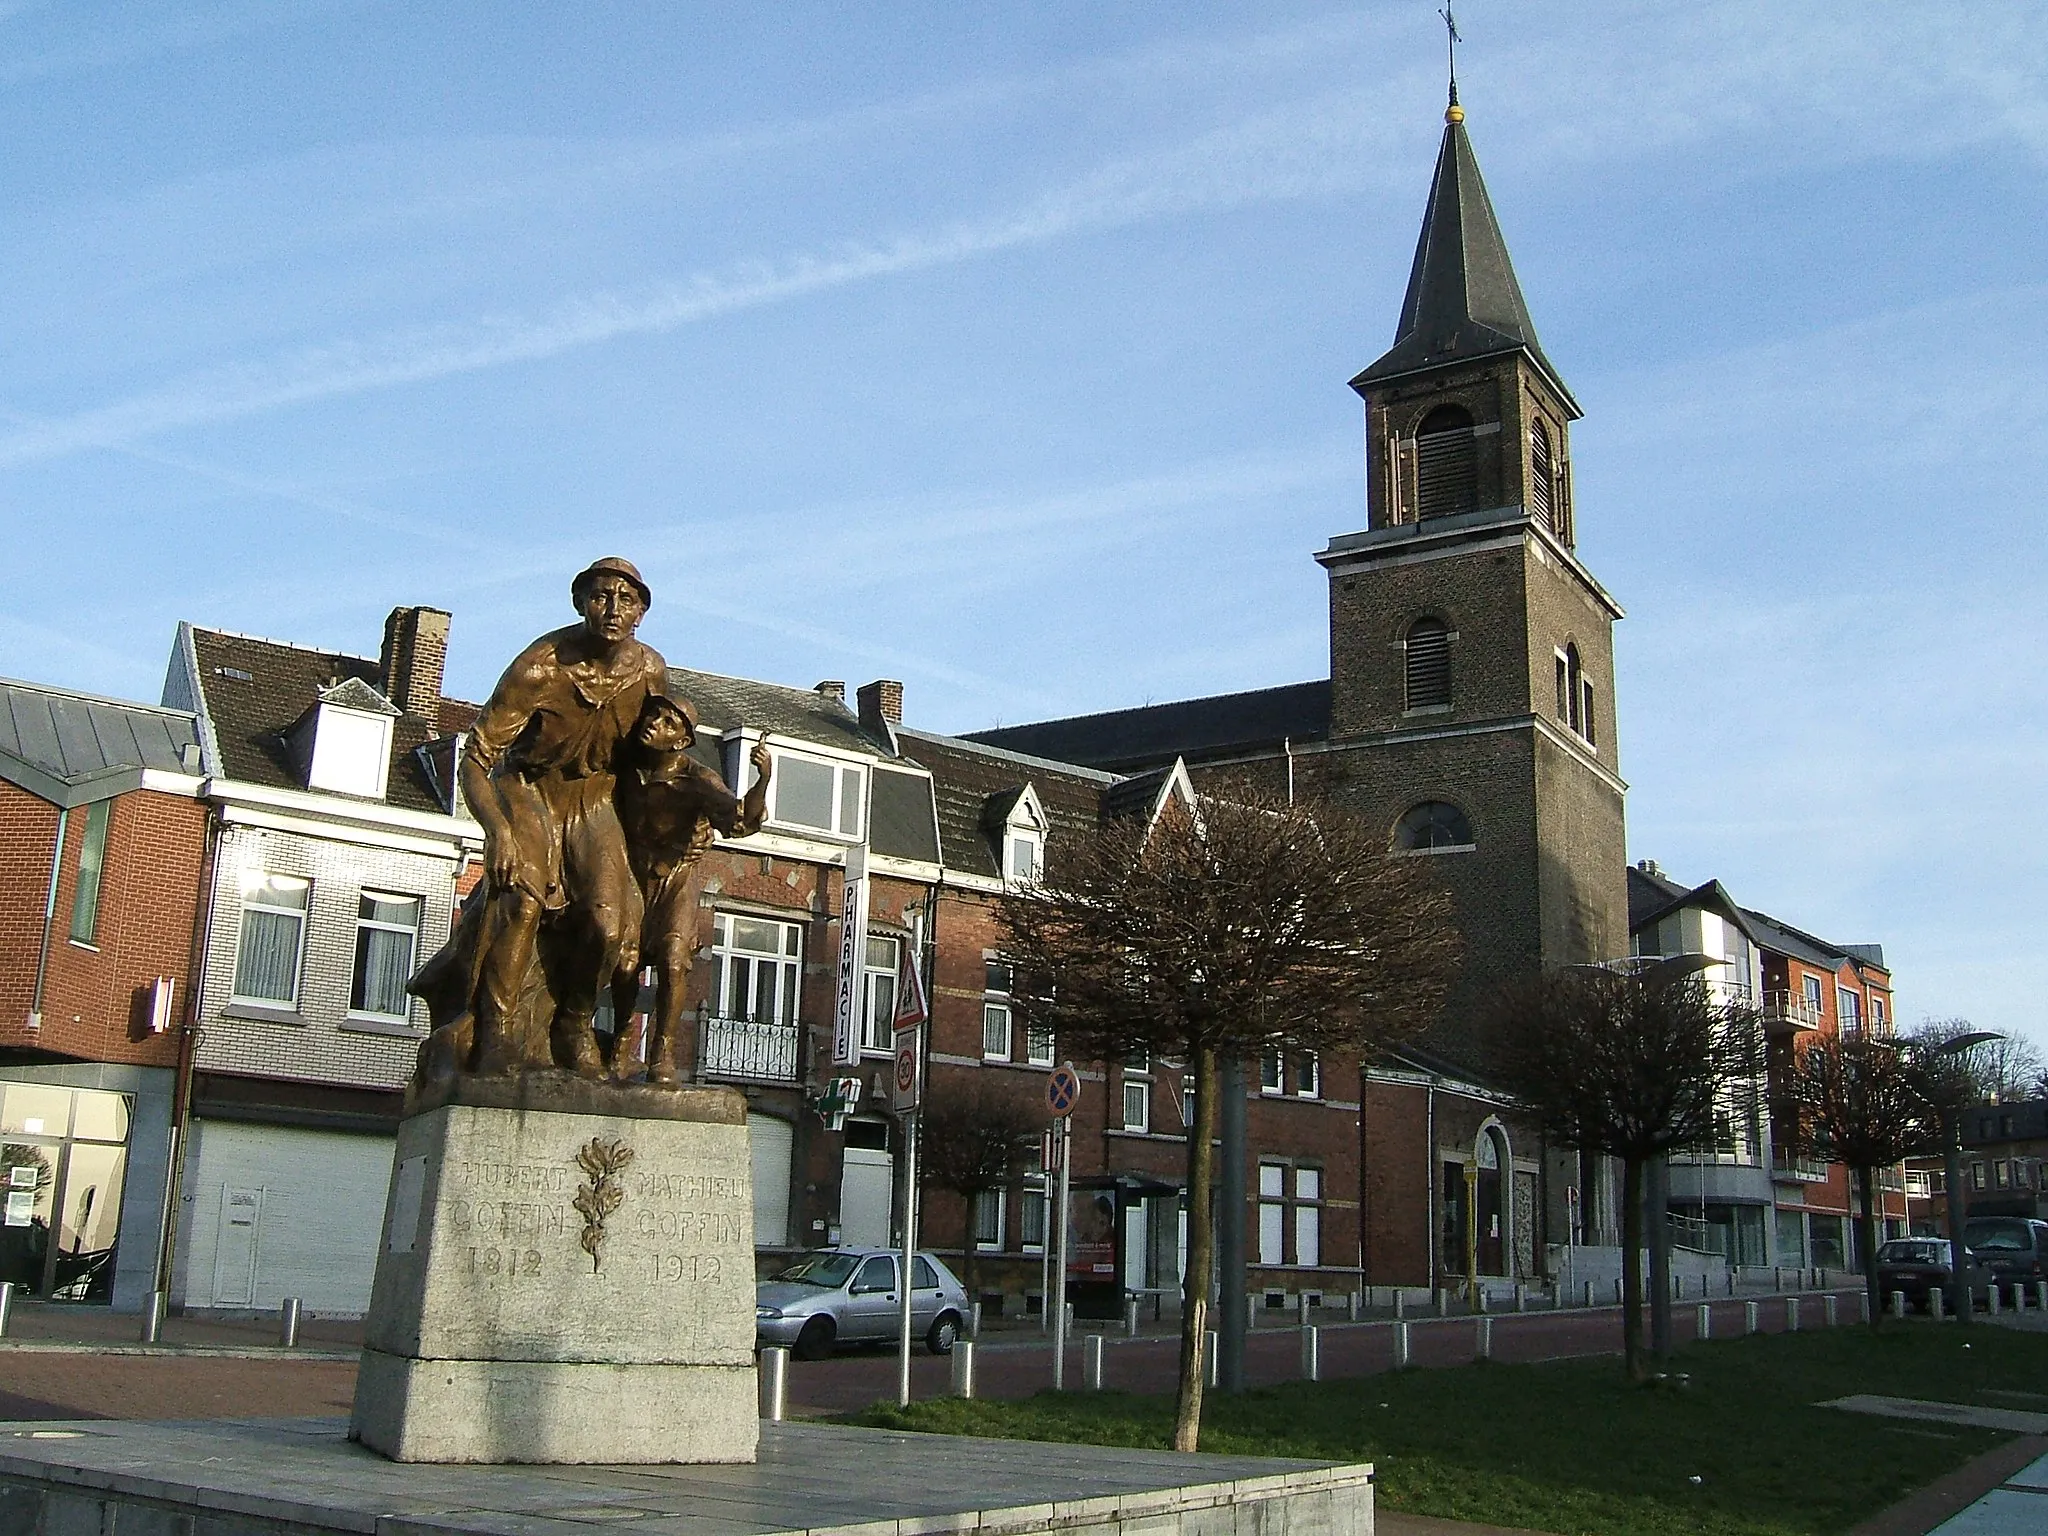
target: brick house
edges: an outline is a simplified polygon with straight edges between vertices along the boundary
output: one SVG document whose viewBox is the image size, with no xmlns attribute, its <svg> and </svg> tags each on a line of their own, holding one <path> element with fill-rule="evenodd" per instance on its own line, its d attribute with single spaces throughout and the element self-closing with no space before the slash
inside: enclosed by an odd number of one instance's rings
<svg viewBox="0 0 2048 1536">
<path fill-rule="evenodd" d="M 1681 1241 L 1741 1266 L 1848 1266 L 1854 1253 L 1854 1196 L 1848 1169 L 1796 1154 L 1773 1125 L 1771 1076 L 1784 1072 L 1801 1039 L 1843 1030 L 1888 1033 L 1895 1026 L 1890 974 L 1876 945 L 1833 945 L 1737 902 L 1717 880 L 1686 888 L 1646 859 L 1628 869 L 1628 883 L 1635 952 L 1644 955 L 1707 954 L 1718 962 L 1702 974 L 1719 996 L 1757 1007 L 1766 1031 L 1767 1077 L 1730 1090 L 1723 1135 L 1714 1147 L 1672 1157 L 1670 1213 Z M 1901 1169 L 1879 1175 L 1880 1213 L 1886 1235 L 1904 1233 L 1908 1203 Z"/>
<path fill-rule="evenodd" d="M 1464 1274 L 1467 1234 L 1477 1229 L 1481 1275 L 1533 1278 L 1553 1272 L 1548 1247 L 1615 1242 L 1617 1181 L 1606 1162 L 1554 1155 L 1484 1082 L 1472 1043 L 1473 1014 L 1491 988 L 1540 966 L 1619 959 L 1629 944 L 1611 628 L 1623 611 L 1577 556 L 1569 429 L 1581 412 L 1539 344 L 1466 133 L 1461 108 L 1450 108 L 1394 346 L 1350 382 L 1365 404 L 1367 528 L 1336 536 L 1314 557 L 1329 574 L 1330 671 L 1328 679 L 976 733 L 980 743 L 1125 774 L 1184 760 L 1197 785 L 1234 775 L 1333 803 L 1384 829 L 1397 851 L 1429 859 L 1451 894 L 1465 945 L 1464 974 L 1436 1030 L 1416 1047 L 1367 1067 L 1361 1089 L 1327 1075 L 1330 1091 L 1362 1104 L 1361 1260 L 1369 1284 L 1431 1286 Z"/>
<path fill-rule="evenodd" d="M 1965 1217 L 2015 1217 L 2048 1221 L 2048 1099 L 1993 1101 L 1972 1108 L 1957 1118 L 1962 1142 L 1961 1168 L 1966 1188 Z M 1911 1203 L 1910 1231 L 1917 1235 L 1947 1235 L 1947 1200 L 1943 1158 L 1914 1158 L 1907 1169 L 1907 1195 Z"/>
<path fill-rule="evenodd" d="M 25 1294 L 138 1309 L 157 1282 L 163 1204 L 172 1156 L 173 1097 L 198 931 L 210 812 L 202 800 L 198 724 L 191 712 L 107 699 L 26 683 L 0 681 L 0 1134 L 6 1205 L 0 1229 L 0 1276 Z"/>
</svg>

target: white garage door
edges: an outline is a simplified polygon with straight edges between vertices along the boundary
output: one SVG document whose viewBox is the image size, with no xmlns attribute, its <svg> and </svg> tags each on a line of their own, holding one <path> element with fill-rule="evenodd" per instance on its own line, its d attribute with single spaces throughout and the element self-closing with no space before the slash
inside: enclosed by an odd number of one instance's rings
<svg viewBox="0 0 2048 1536">
<path fill-rule="evenodd" d="M 780 1247 L 788 1244 L 790 1178 L 794 1131 L 788 1122 L 769 1116 L 748 1114 L 747 1125 L 751 1155 L 754 1208 L 754 1240 L 756 1247 Z"/>
<path fill-rule="evenodd" d="M 186 1306 L 273 1309 L 286 1297 L 299 1297 L 309 1311 L 332 1316 L 367 1312 L 394 1145 L 388 1137 L 209 1120 L 197 1122 L 184 1184 L 183 1295 Z"/>
<path fill-rule="evenodd" d="M 883 1247 L 889 1245 L 893 1178 L 891 1157 L 888 1151 L 848 1146 L 844 1152 L 840 1211 L 841 1243 L 850 1246 Z"/>
</svg>

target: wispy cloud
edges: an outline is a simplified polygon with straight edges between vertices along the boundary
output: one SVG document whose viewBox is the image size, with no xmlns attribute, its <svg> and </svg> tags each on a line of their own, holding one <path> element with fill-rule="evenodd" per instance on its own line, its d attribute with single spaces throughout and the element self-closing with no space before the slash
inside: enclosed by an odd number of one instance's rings
<svg viewBox="0 0 2048 1536">
<path fill-rule="evenodd" d="M 114 66 L 159 54 L 210 46 L 251 31 L 305 23 L 309 12 L 334 10 L 354 0 L 301 0 L 290 6 L 249 1 L 212 10 L 182 9 L 151 22 L 132 15 L 109 19 L 97 35 L 50 48 L 0 58 L 0 88 L 16 87 L 48 78 Z M 42 7 L 31 4 L 0 4 L 0 21 L 9 21 Z"/>
</svg>

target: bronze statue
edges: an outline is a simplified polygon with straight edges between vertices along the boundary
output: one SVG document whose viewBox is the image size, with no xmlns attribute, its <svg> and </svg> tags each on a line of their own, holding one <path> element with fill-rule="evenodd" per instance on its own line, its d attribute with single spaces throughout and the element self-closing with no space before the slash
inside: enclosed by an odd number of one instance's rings
<svg viewBox="0 0 2048 1536">
<path fill-rule="evenodd" d="M 757 777 L 743 799 L 733 795 L 721 776 L 691 760 L 686 753 L 695 740 L 696 715 L 687 701 L 651 695 L 632 736 L 633 758 L 618 778 L 617 803 L 634 872 L 639 879 L 644 910 L 639 949 L 641 959 L 656 970 L 658 983 L 646 1072 L 649 1083 L 676 1084 L 674 1051 L 688 974 L 696 948 L 697 914 L 686 892 L 688 871 L 717 835 L 746 836 L 758 831 L 764 819 L 772 765 L 767 746 L 757 743 L 749 757 Z M 625 967 L 613 975 L 614 1015 L 623 1022 L 636 1010 L 639 986 L 638 967 Z M 627 1076 L 626 1051 L 618 1050 L 613 1070 Z"/>
<path fill-rule="evenodd" d="M 461 765 L 463 794 L 485 833 L 485 879 L 465 903 L 449 941 L 413 978 L 408 989 L 427 1001 L 435 1028 L 420 1050 L 413 1092 L 471 1077 L 503 1080 L 553 1066 L 587 1079 L 638 1075 L 624 1024 L 637 1007 L 642 956 L 658 973 L 655 1021 L 647 1062 L 648 1083 L 674 1087 L 676 1035 L 695 946 L 696 912 L 684 895 L 689 870 L 717 835 L 748 836 L 763 822 L 772 763 L 763 745 L 750 755 L 757 779 L 743 799 L 686 754 L 695 741 L 696 713 L 687 701 L 668 698 L 665 663 L 633 635 L 652 598 L 630 562 L 607 557 L 576 576 L 571 592 L 584 622 L 537 639 L 506 669 L 476 723 Z M 599 990 L 609 981 L 618 1023 L 607 1054 L 592 1026 Z"/>
</svg>

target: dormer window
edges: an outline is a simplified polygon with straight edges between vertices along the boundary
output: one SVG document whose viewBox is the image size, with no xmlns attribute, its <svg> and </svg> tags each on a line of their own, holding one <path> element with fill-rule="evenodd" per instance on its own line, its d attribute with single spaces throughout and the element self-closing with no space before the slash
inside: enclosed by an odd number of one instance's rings
<svg viewBox="0 0 2048 1536">
<path fill-rule="evenodd" d="M 1044 816 L 1034 793 L 1027 787 L 1018 797 L 1004 819 L 999 844 L 1002 863 L 1002 876 L 1006 887 L 1012 888 L 1032 884 L 1041 877 L 1043 870 L 1045 831 Z"/>
<path fill-rule="evenodd" d="M 865 777 L 862 767 L 782 748 L 775 748 L 769 819 L 776 824 L 845 840 L 858 840 L 862 834 Z"/>
<path fill-rule="evenodd" d="M 317 701 L 292 734 L 297 757 L 303 765 L 307 789 L 382 800 L 387 792 L 392 741 L 392 725 L 398 711 L 372 686 L 353 677 L 320 690 Z"/>
</svg>

